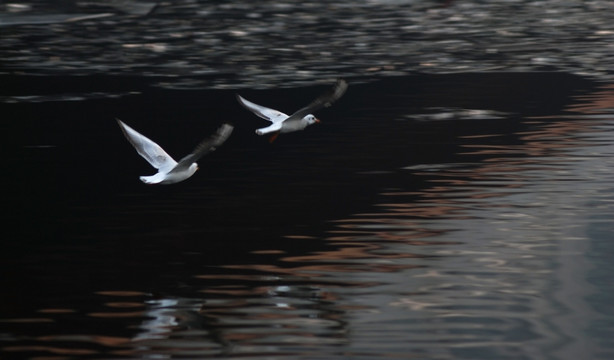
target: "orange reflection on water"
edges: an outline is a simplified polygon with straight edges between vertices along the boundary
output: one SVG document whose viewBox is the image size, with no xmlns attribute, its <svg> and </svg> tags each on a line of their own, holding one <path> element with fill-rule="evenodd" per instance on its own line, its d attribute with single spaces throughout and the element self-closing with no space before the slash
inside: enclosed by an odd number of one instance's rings
<svg viewBox="0 0 614 360">
<path fill-rule="evenodd" d="M 53 308 L 50 308 L 46 309 L 42 309 L 38 310 L 39 313 L 50 314 L 64 314 L 73 313 L 76 311 L 73 309 Z"/>
<path fill-rule="evenodd" d="M 509 195 L 521 193 L 523 188 L 564 168 L 555 166 L 559 157 L 563 167 L 569 149 L 585 145 L 577 137 L 578 132 L 585 131 L 589 124 L 584 121 L 570 121 L 566 119 L 551 119 L 547 121 L 537 121 L 533 119 L 527 121 L 509 142 L 510 134 L 484 134 L 460 138 L 468 142 L 460 145 L 463 150 L 457 156 L 479 156 L 479 161 L 466 164 L 453 164 L 449 167 L 438 165 L 425 171 L 420 170 L 412 172 L 412 176 L 423 177 L 430 186 L 411 190 L 401 189 L 382 191 L 379 195 L 385 199 L 375 204 L 377 212 L 355 214 L 345 219 L 335 220 L 326 241 L 333 245 L 334 249 L 295 258 L 287 258 L 288 261 L 315 262 L 338 262 L 344 260 L 369 260 L 371 264 L 378 260 L 412 259 L 422 257 L 419 247 L 449 245 L 456 243 L 448 241 L 437 241 L 436 238 L 455 229 L 435 228 L 431 226 L 434 220 L 451 219 L 458 221 L 474 219 L 475 215 L 474 209 L 510 208 L 504 199 Z M 387 265 L 384 269 L 373 266 L 372 271 L 389 271 L 395 267 Z M 407 263 L 397 269 L 412 268 Z M 543 157 L 548 157 L 548 163 L 544 164 Z M 348 272 L 357 269 L 347 266 Z"/>
<path fill-rule="evenodd" d="M 131 341 L 131 338 L 119 337 L 106 336 L 94 335 L 51 335 L 47 336 L 43 336 L 36 339 L 38 340 L 47 342 L 60 341 L 83 342 L 89 342 L 106 346 L 114 347 L 121 346 Z"/>
<path fill-rule="evenodd" d="M 136 291 L 127 291 L 121 290 L 123 291 L 99 291 L 95 293 L 99 295 L 112 296 L 129 297 L 140 296 L 146 296 L 147 294 L 142 292 Z"/>
<path fill-rule="evenodd" d="M 49 318 L 17 318 L 13 319 L 0 319 L 0 322 L 7 323 L 45 323 L 54 322 L 54 320 Z"/>
<path fill-rule="evenodd" d="M 89 313 L 88 316 L 100 318 L 123 318 L 138 317 L 142 317 L 146 314 L 142 311 L 137 311 L 135 312 L 99 312 Z"/>
<path fill-rule="evenodd" d="M 214 288 L 208 288 L 200 290 L 201 293 L 208 294 L 215 294 L 231 296 L 235 297 L 246 296 L 251 296 L 256 295 L 259 293 L 265 294 L 266 292 L 251 288 L 239 288 L 231 286 L 219 286 Z"/>
<path fill-rule="evenodd" d="M 313 326 L 323 333 L 330 331 L 342 341 L 345 333 L 331 331 L 327 320 L 344 331 L 344 309 L 352 310 L 352 304 L 342 304 L 349 294 L 370 294 L 386 284 L 420 276 L 421 291 L 425 293 L 456 285 L 442 283 L 442 278 L 460 281 L 460 286 L 493 288 L 503 292 L 506 285 L 488 276 L 495 271 L 510 271 L 510 260 L 492 249 L 483 251 L 478 245 L 471 257 L 479 269 L 469 268 L 472 273 L 457 275 L 454 271 L 437 272 L 437 262 L 429 262 L 429 258 L 464 253 L 464 244 L 475 240 L 471 237 L 482 232 L 488 240 L 491 232 L 506 223 L 508 216 L 532 216 L 522 211 L 533 204 L 531 198 L 515 202 L 509 198 L 531 196 L 531 186 L 557 176 L 563 179 L 574 148 L 586 145 L 581 136 L 592 125 L 591 121 L 552 117 L 547 119 L 524 119 L 515 133 L 469 135 L 460 139 L 460 151 L 455 156 L 466 162 L 404 168 L 410 175 L 406 186 L 396 181 L 393 186 L 383 188 L 369 210 L 330 221 L 327 229 L 321 236 L 290 235 L 286 238 L 325 243 L 310 253 L 289 256 L 284 250 L 269 249 L 253 253 L 264 255 L 279 255 L 274 262 L 266 263 L 225 265 L 225 269 L 235 270 L 244 274 L 208 274 L 195 277 L 218 285 L 204 287 L 201 292 L 211 296 L 200 313 L 226 326 L 219 335 L 220 341 L 254 342 L 272 335 L 264 332 L 236 331 L 232 326 L 256 327 L 264 324 L 271 325 L 271 332 L 279 331 L 292 340 L 294 336 L 302 341 L 313 335 Z M 391 295 L 391 306 L 422 310 L 439 301 L 445 305 L 447 299 L 435 298 L 423 301 L 409 293 Z M 464 294 L 479 303 L 482 289 Z M 355 309 L 369 310 L 369 306 L 361 305 Z M 418 177 L 417 186 L 410 181 Z M 450 315 L 446 309 L 441 314 Z"/>
<path fill-rule="evenodd" d="M 80 356 L 97 354 L 98 352 L 93 350 L 87 349 L 66 348 L 58 347 L 45 346 L 35 345 L 30 346 L 10 346 L 2 348 L 3 351 L 12 352 L 46 352 L 61 355 Z"/>
<path fill-rule="evenodd" d="M 603 86 L 597 91 L 593 93 L 576 97 L 580 102 L 579 104 L 575 104 L 568 107 L 568 110 L 574 112 L 587 114 L 603 112 L 605 110 L 611 113 L 614 108 L 614 84 L 608 84 Z"/>
<path fill-rule="evenodd" d="M 288 262 L 323 262 L 336 260 L 338 262 L 333 264 L 298 265 L 293 267 L 286 267 L 270 264 L 256 264 L 230 265 L 224 266 L 224 268 L 254 270 L 266 273 L 272 273 L 289 276 L 307 278 L 311 279 L 321 277 L 326 277 L 332 273 L 348 272 L 352 272 L 356 271 L 358 265 L 339 263 L 339 257 L 330 257 L 339 253 L 335 251 L 329 252 L 319 252 L 315 254 L 298 257 L 286 257 L 281 260 Z M 365 283 L 360 283 L 359 286 L 370 286 L 373 284 Z M 353 253 L 353 249 L 349 249 L 349 253 Z M 365 258 L 364 255 L 359 258 Z M 384 264 L 381 268 L 385 268 Z M 349 258 L 342 258 L 347 260 Z"/>
<path fill-rule="evenodd" d="M 118 308 L 133 308 L 144 307 L 143 303 L 139 302 L 109 302 L 105 304 L 105 305 L 109 307 Z"/>
<path fill-rule="evenodd" d="M 418 171 L 412 171 L 412 176 L 422 177 L 429 186 L 409 190 L 404 188 L 382 191 L 379 195 L 386 200 L 374 204 L 378 211 L 353 215 L 345 219 L 335 220 L 326 240 L 336 249 L 301 257 L 296 260 L 307 262 L 330 262 L 354 259 L 369 259 L 371 263 L 378 260 L 405 259 L 402 269 L 412 268 L 406 260 L 423 257 L 420 247 L 455 244 L 449 241 L 437 241 L 436 237 L 452 232 L 454 228 L 432 227 L 436 220 L 450 220 L 459 221 L 470 220 L 499 208 L 509 209 L 510 205 L 504 199 L 510 195 L 522 193 L 523 189 L 539 181 L 555 176 L 564 176 L 565 165 L 569 163 L 569 150 L 586 145 L 579 135 L 591 127 L 591 123 L 586 121 L 572 121 L 568 118 L 560 117 L 547 119 L 526 119 L 516 133 L 467 135 L 458 139 L 465 142 L 460 144 L 462 150 L 456 155 L 480 160 L 466 163 L 452 164 L 437 164 L 431 168 L 426 165 L 416 167 Z M 614 97 L 614 88 L 608 88 L 608 92 L 598 95 L 600 100 L 589 107 L 575 107 L 574 110 L 585 110 L 614 103 L 602 100 L 602 96 Z M 487 211 L 480 214 L 479 209 Z"/>
</svg>

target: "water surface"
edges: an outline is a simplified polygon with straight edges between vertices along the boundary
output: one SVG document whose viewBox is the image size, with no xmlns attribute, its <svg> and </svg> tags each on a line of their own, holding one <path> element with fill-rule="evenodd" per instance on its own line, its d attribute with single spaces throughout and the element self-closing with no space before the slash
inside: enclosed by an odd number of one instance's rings
<svg viewBox="0 0 614 360">
<path fill-rule="evenodd" d="M 318 3 L 167 1 L 158 4 L 129 1 L 36 1 L 1 4 L 0 95 L 5 172 L 4 233 L 0 247 L 0 358 L 5 359 L 385 359 L 610 359 L 614 357 L 613 269 L 613 145 L 612 27 L 610 2 L 515 1 L 497 2 L 447 1 L 381 1 Z M 201 170 L 187 181 L 171 186 L 144 186 L 137 177 L 154 172 L 121 135 L 116 116 L 161 144 L 172 155 L 179 158 L 226 120 L 236 125 L 232 137 L 220 149 L 199 161 Z M 253 132 L 266 124 L 237 104 L 235 95 L 291 113 L 325 90 L 339 76 L 349 80 L 349 91 L 338 103 L 317 113 L 323 123 L 296 134 L 284 134 L 271 145 Z"/>
<path fill-rule="evenodd" d="M 10 206 L 9 227 L 15 231 L 3 241 L 0 352 L 4 358 L 286 358 L 573 359 L 577 358 L 608 359 L 614 353 L 611 274 L 613 195 L 611 89 L 566 74 L 479 74 L 396 78 L 365 85 L 354 85 L 337 105 L 320 113 L 323 123 L 296 134 L 285 134 L 272 144 L 252 133 L 262 122 L 234 103 L 234 91 L 161 91 L 138 97 L 4 104 L 3 113 L 12 114 L 9 165 Z M 222 148 L 200 161 L 202 169 L 192 178 L 174 186 L 144 186 L 137 177 L 152 171 L 123 138 L 112 117 L 116 115 L 163 144 L 171 154 L 187 152 L 200 137 L 215 128 L 221 112 L 236 124 L 235 134 Z M 287 91 L 249 91 L 243 95 L 290 109 L 324 89 L 318 86 Z"/>
</svg>

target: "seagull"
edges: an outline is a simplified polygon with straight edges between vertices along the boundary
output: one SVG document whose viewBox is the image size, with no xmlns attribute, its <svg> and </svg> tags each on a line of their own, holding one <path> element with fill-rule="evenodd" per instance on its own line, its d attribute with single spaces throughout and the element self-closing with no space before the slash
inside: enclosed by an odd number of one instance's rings
<svg viewBox="0 0 614 360">
<path fill-rule="evenodd" d="M 214 134 L 200 142 L 192 152 L 177 162 L 170 156 L 157 144 L 148 138 L 138 132 L 120 120 L 116 119 L 122 131 L 129 142 L 133 145 L 137 152 L 155 168 L 159 171 L 153 176 L 140 176 L 140 180 L 147 184 L 171 184 L 180 182 L 189 178 L 199 169 L 196 161 L 206 154 L 214 150 L 218 147 L 223 144 L 233 131 L 233 126 L 226 123 L 220 126 Z"/>
<path fill-rule="evenodd" d="M 345 80 L 339 78 L 332 88 L 317 98 L 308 105 L 300 109 L 289 116 L 285 113 L 250 102 L 237 94 L 237 100 L 246 108 L 261 118 L 273 123 L 269 126 L 255 130 L 257 135 L 273 134 L 268 141 L 273 142 L 280 133 L 285 133 L 303 130 L 308 126 L 321 121 L 311 114 L 311 113 L 324 107 L 329 107 L 344 94 L 348 86 Z"/>
</svg>

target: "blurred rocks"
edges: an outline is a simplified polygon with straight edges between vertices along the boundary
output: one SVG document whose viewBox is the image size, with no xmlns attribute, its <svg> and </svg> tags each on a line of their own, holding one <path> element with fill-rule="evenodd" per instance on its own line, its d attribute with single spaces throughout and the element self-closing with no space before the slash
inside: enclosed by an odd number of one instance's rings
<svg viewBox="0 0 614 360">
<path fill-rule="evenodd" d="M 62 7 L 51 1 L 33 1 L 26 4 L 13 4 L 11 8 L 20 10 L 0 15 L 3 38 L 0 48 L 3 74 L 77 75 L 104 74 L 167 78 L 159 86 L 179 88 L 252 88 L 291 87 L 322 82 L 341 76 L 359 81 L 382 77 L 422 73 L 563 71 L 608 82 L 614 72 L 614 64 L 610 60 L 614 55 L 614 24 L 611 20 L 610 1 L 564 2 L 554 0 L 490 2 L 464 1 L 355 1 L 281 3 L 274 1 L 247 1 L 215 2 L 202 0 L 154 2 L 117 0 L 108 2 L 62 2 Z M 36 16 L 38 22 L 13 21 L 20 16 Z"/>
</svg>

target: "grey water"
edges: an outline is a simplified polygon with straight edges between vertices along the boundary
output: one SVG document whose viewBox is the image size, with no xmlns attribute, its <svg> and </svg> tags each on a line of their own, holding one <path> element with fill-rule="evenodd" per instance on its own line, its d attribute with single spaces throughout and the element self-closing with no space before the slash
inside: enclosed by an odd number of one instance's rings
<svg viewBox="0 0 614 360">
<path fill-rule="evenodd" d="M 13 3 L 1 17 L 0 114 L 4 144 L 4 233 L 0 242 L 0 359 L 610 359 L 614 357 L 614 89 L 608 62 L 610 23 L 602 22 L 605 2 L 587 2 L 583 6 L 549 0 L 544 22 L 520 22 L 535 17 L 531 1 L 489 3 L 369 1 L 353 8 L 348 4 L 171 1 L 157 4 L 115 1 L 104 3 L 63 2 L 55 8 L 44 2 Z M 126 141 L 114 119 L 120 118 L 179 158 L 226 120 L 234 124 L 236 130 L 225 144 L 199 161 L 200 169 L 192 178 L 175 185 L 147 186 L 137 178 L 155 172 Z M 349 82 L 348 92 L 336 104 L 316 113 L 323 122 L 304 131 L 282 135 L 273 144 L 253 131 L 267 124 L 237 104 L 234 94 L 289 113 L 307 103 L 341 76 Z M 298 24 L 318 32 L 313 42 L 303 42 L 293 49 L 309 56 L 307 60 L 288 50 L 293 38 L 305 39 Z M 473 53 L 464 42 L 437 40 L 453 34 L 467 43 L 490 45 L 487 57 Z M 262 44 L 280 40 L 275 54 L 287 54 L 271 66 Z M 336 47 L 347 46 L 357 52 L 324 51 L 325 29 Z M 203 54 L 194 43 L 211 45 L 218 56 L 197 58 Z M 519 18 L 483 15 L 504 7 Z M 578 55 L 588 35 L 595 50 Z M 412 35 L 392 36 L 401 22 Z M 342 45 L 350 38 L 370 37 L 362 44 Z M 112 56 L 115 45 L 129 53 Z M 301 52 L 301 46 L 317 48 L 317 53 Z M 140 38 L 133 30 L 137 23 L 144 27 Z M 546 28 L 554 39 L 532 30 Z"/>
</svg>

